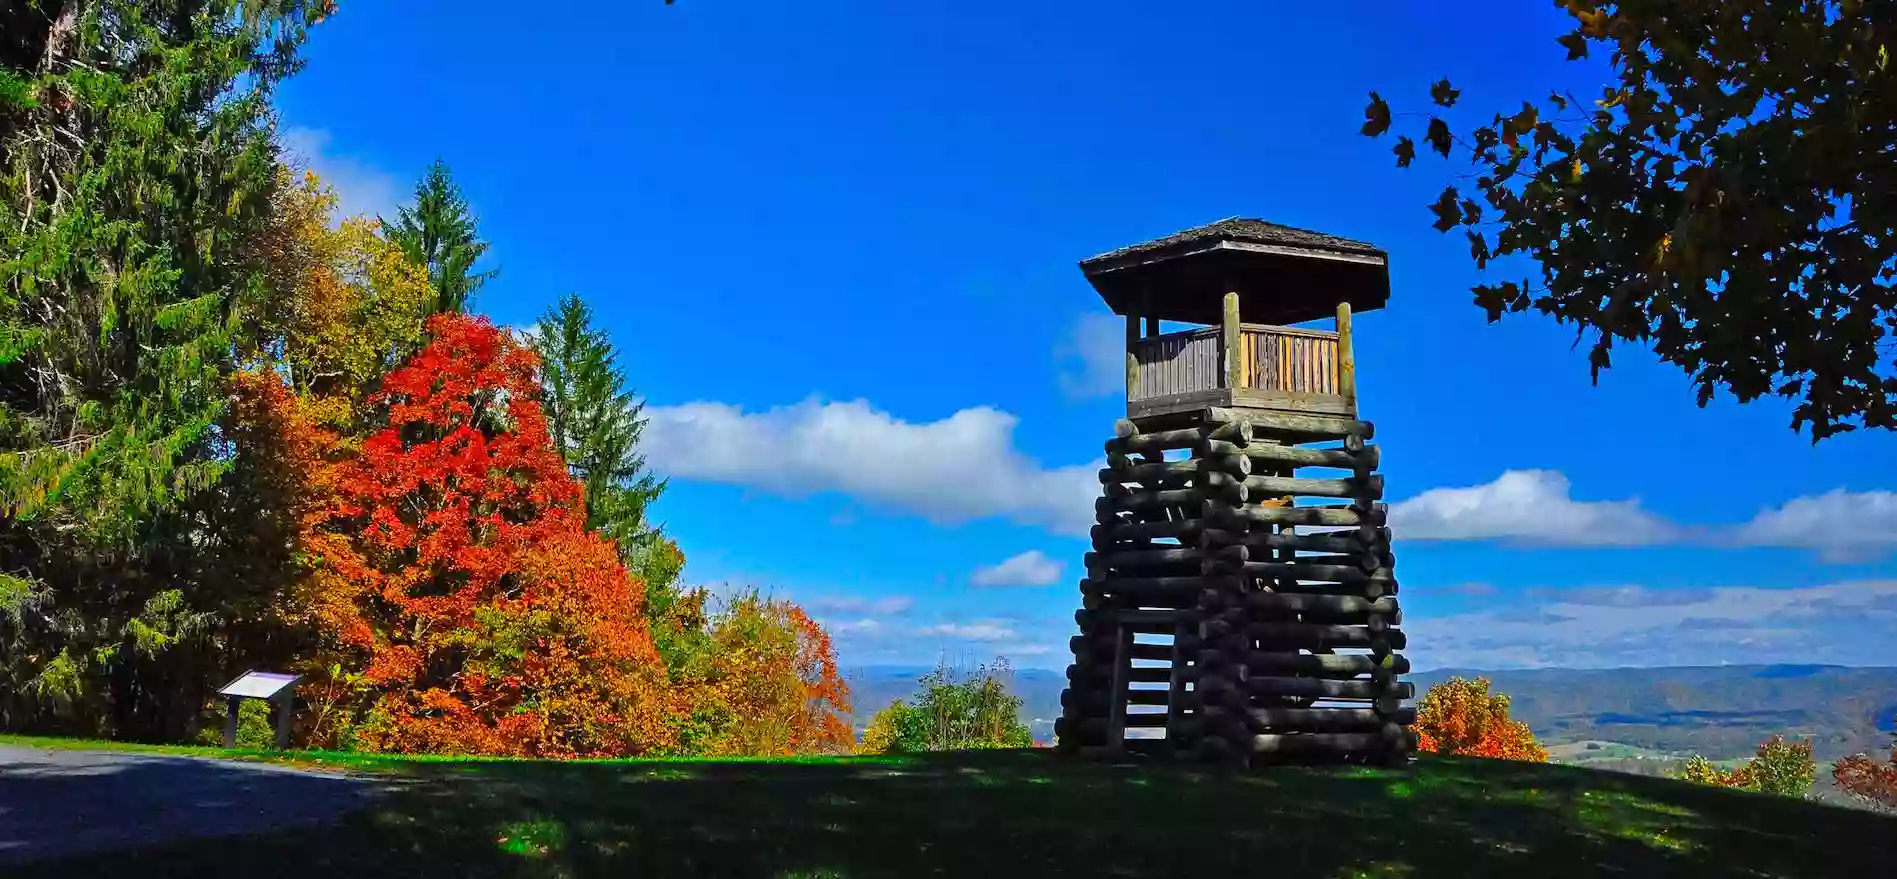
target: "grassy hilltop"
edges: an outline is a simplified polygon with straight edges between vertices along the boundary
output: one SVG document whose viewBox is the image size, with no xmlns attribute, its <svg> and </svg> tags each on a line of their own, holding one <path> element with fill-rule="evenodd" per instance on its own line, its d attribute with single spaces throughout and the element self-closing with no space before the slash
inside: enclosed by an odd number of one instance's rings
<svg viewBox="0 0 1897 879">
<path fill-rule="evenodd" d="M 1897 859 L 1897 819 L 1813 803 L 1566 766 L 1427 757 L 1407 770 L 1281 769 L 1227 778 L 1177 768 L 1083 764 L 1037 751 L 815 760 L 570 762 L 419 760 L 309 755 L 390 781 L 378 804 L 333 824 L 236 839 L 183 841 L 152 849 L 36 864 L 19 875 L 52 879 L 117 875 L 215 877 L 613 876 L 906 877 L 925 875 L 1143 877 L 1207 875 L 1469 877 L 1569 876 L 1818 877 L 1883 874 Z"/>
</svg>

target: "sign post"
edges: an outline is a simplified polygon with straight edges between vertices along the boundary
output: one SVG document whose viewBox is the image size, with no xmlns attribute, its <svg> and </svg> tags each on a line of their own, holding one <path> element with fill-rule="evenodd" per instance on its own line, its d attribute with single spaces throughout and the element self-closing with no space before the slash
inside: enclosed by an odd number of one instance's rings
<svg viewBox="0 0 1897 879">
<path fill-rule="evenodd" d="M 217 691 L 227 699 L 227 713 L 223 741 L 225 748 L 235 748 L 240 704 L 244 698 L 263 699 L 276 708 L 275 743 L 277 749 L 282 750 L 288 747 L 291 722 L 294 705 L 294 686 L 300 679 L 299 675 L 249 671 Z"/>
</svg>

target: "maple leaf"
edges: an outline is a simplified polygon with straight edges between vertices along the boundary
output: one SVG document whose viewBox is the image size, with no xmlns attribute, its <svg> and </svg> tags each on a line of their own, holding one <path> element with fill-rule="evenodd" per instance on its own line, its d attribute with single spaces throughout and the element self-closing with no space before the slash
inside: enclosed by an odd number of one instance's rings
<svg viewBox="0 0 1897 879">
<path fill-rule="evenodd" d="M 1392 151 L 1396 157 L 1396 163 L 1398 167 L 1407 167 L 1413 162 L 1415 155 L 1415 142 L 1407 136 L 1400 136 Z"/>
<path fill-rule="evenodd" d="M 1391 112 L 1387 103 L 1375 91 L 1369 92 L 1370 102 L 1366 107 L 1364 113 L 1366 120 L 1359 131 L 1364 135 L 1374 137 L 1383 134 L 1389 127 L 1391 123 Z"/>
<path fill-rule="evenodd" d="M 1432 85 L 1430 91 L 1432 100 L 1437 104 L 1445 108 L 1453 107 L 1460 95 L 1460 91 L 1452 87 L 1449 79 L 1442 79 Z"/>
</svg>

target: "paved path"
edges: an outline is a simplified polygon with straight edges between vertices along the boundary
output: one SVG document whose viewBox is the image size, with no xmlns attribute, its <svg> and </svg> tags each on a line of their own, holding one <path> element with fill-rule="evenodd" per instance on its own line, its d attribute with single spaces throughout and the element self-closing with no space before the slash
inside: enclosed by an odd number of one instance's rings
<svg viewBox="0 0 1897 879">
<path fill-rule="evenodd" d="M 72 853 L 145 844 L 186 837 L 251 833 L 330 818 L 364 803 L 377 789 L 374 783 L 342 775 L 307 771 L 273 765 L 172 756 L 0 746 L 0 865 Z"/>
</svg>

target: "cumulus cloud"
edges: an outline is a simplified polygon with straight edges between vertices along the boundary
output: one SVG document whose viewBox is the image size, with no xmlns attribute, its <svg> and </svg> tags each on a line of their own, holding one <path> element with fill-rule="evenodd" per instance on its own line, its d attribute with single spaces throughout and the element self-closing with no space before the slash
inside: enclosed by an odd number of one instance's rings
<svg viewBox="0 0 1897 879">
<path fill-rule="evenodd" d="M 1531 544 L 1577 546 L 1627 546 L 1665 543 L 1681 538 L 1681 528 L 1642 508 L 1639 500 L 1581 501 L 1571 497 L 1569 480 L 1557 470 L 1509 470 L 1490 483 L 1476 486 L 1432 489 L 1390 507 L 1392 533 L 1404 540 L 1501 540 Z"/>
<path fill-rule="evenodd" d="M 1063 392 L 1074 398 L 1095 398 L 1124 392 L 1126 370 L 1126 351 L 1123 319 L 1109 314 L 1087 313 L 1078 318 L 1057 346 L 1055 353 L 1059 365 L 1058 382 Z"/>
<path fill-rule="evenodd" d="M 864 400 L 821 403 L 814 400 L 752 413 L 722 402 L 696 402 L 646 410 L 650 418 L 642 442 L 653 469 L 675 478 L 737 485 L 794 497 L 837 491 L 876 506 L 912 513 L 943 524 L 997 516 L 1071 535 L 1085 535 L 1092 523 L 1092 500 L 1098 493 L 1097 464 L 1046 469 L 1012 444 L 1017 417 L 990 407 L 967 408 L 934 422 L 908 422 L 876 409 Z"/>
<path fill-rule="evenodd" d="M 1409 653 L 1419 668 L 1611 667 L 1745 663 L 1830 663 L 1852 665 L 1889 664 L 1888 644 L 1897 636 L 1897 579 L 1849 581 L 1802 588 L 1719 587 L 1683 590 L 1628 586 L 1522 590 L 1522 600 L 1476 612 L 1431 616 L 1422 589 L 1408 606 Z"/>
<path fill-rule="evenodd" d="M 864 614 L 879 616 L 903 614 L 912 608 L 914 601 L 910 596 L 895 595 L 875 597 L 829 595 L 815 597 L 804 601 L 804 606 L 813 613 Z"/>
<path fill-rule="evenodd" d="M 1054 584 L 1059 580 L 1063 568 L 1062 563 L 1051 558 L 1039 550 L 1030 550 L 1010 557 L 995 565 L 978 568 L 971 577 L 972 585 L 987 587 L 1024 586 L 1045 586 Z"/>
<path fill-rule="evenodd" d="M 392 217 L 405 187 L 398 178 L 357 157 L 336 150 L 331 133 L 324 129 L 292 126 L 278 131 L 278 140 L 291 166 L 311 171 L 334 190 L 337 196 L 339 213 L 345 217 L 361 215 Z"/>
<path fill-rule="evenodd" d="M 958 623 L 950 622 L 923 627 L 917 630 L 917 634 L 928 636 L 935 636 L 985 642 L 1011 641 L 1018 637 L 1014 629 L 997 621 L 977 621 L 968 623 Z"/>
<path fill-rule="evenodd" d="M 1897 492 L 1878 490 L 1859 492 L 1836 489 L 1826 493 L 1795 498 L 1778 507 L 1766 509 L 1731 533 L 1730 542 L 1736 545 L 1809 549 L 1818 553 L 1822 560 L 1837 562 L 1869 560 L 1897 550 Z"/>
<path fill-rule="evenodd" d="M 882 621 L 871 618 L 861 618 L 857 619 L 829 622 L 822 624 L 833 635 L 844 635 L 877 634 L 883 632 L 886 627 Z"/>
</svg>

